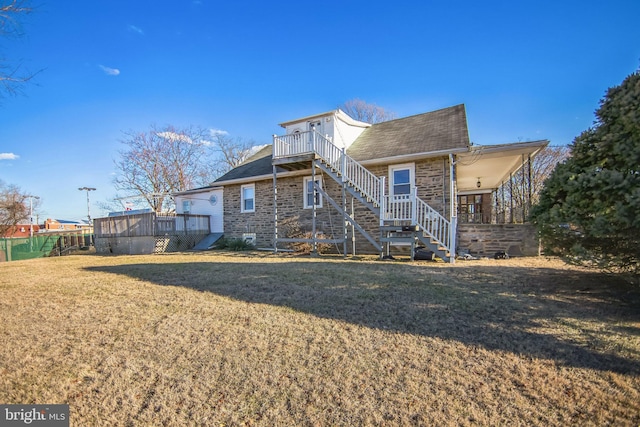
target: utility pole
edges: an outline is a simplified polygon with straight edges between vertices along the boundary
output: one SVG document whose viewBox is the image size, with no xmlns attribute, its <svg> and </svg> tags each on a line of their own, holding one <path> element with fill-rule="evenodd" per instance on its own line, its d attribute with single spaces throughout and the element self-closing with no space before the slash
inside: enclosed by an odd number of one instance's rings
<svg viewBox="0 0 640 427">
<path fill-rule="evenodd" d="M 37 199 L 37 200 L 41 198 L 38 196 L 30 195 L 25 196 L 28 197 L 30 201 L 30 249 L 32 252 L 33 246 L 33 198 Z"/>
<path fill-rule="evenodd" d="M 90 206 L 89 192 L 91 191 L 95 191 L 96 189 L 97 188 L 87 187 L 82 187 L 77 189 L 81 191 L 86 191 L 87 203 L 87 210 L 88 216 L 87 214 L 89 226 L 90 225 L 91 226 Z"/>
</svg>

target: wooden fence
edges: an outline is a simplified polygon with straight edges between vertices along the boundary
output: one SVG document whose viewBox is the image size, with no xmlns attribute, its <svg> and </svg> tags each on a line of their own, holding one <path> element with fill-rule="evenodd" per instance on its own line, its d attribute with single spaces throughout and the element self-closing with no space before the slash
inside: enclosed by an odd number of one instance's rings
<svg viewBox="0 0 640 427">
<path fill-rule="evenodd" d="M 206 234 L 210 234 L 210 223 L 208 215 L 174 214 L 158 214 L 153 212 L 149 213 L 127 215 L 98 218 L 94 219 L 94 233 L 97 238 L 106 237 L 132 237 Z"/>
</svg>

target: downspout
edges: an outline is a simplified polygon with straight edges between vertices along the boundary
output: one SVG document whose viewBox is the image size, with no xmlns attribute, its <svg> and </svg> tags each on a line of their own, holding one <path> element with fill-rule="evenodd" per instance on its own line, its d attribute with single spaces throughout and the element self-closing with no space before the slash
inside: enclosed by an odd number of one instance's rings
<svg viewBox="0 0 640 427">
<path fill-rule="evenodd" d="M 450 239 L 450 260 L 449 258 L 450 263 L 455 264 L 457 223 L 457 209 L 455 209 L 456 198 L 454 161 L 453 154 L 449 153 L 449 158 L 450 202 Z"/>
</svg>

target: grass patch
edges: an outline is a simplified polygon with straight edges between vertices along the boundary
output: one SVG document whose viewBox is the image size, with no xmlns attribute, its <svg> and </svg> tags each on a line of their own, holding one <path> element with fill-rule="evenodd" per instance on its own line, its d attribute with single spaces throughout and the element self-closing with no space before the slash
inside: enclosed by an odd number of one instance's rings
<svg viewBox="0 0 640 427">
<path fill-rule="evenodd" d="M 382 262 L 369 258 L 347 261 L 331 257 L 313 258 L 258 253 L 224 253 L 211 252 L 146 256 L 112 256 L 80 255 L 0 264 L 0 403 L 70 403 L 72 425 L 636 425 L 640 422 L 640 291 L 624 282 L 547 259 L 482 260 L 450 265 L 441 263 Z"/>
</svg>

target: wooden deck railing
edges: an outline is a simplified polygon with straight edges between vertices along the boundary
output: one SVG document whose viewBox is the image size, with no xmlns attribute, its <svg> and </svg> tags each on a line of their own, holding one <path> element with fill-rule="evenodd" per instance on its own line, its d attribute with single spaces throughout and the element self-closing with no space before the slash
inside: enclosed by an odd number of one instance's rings
<svg viewBox="0 0 640 427">
<path fill-rule="evenodd" d="M 173 214 L 158 214 L 151 212 L 148 213 L 98 218 L 94 219 L 94 232 L 96 237 L 126 237 L 157 236 L 183 234 L 210 234 L 210 226 L 209 215 Z"/>
</svg>

